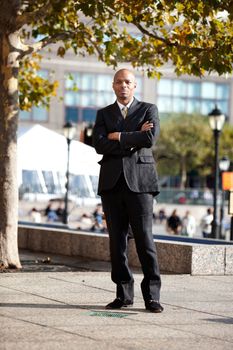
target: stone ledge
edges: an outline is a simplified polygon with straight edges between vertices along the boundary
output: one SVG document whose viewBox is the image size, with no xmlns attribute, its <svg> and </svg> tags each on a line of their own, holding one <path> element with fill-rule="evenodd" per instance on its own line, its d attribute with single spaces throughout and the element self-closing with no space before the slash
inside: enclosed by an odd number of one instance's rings
<svg viewBox="0 0 233 350">
<path fill-rule="evenodd" d="M 233 245 L 220 244 L 216 245 L 212 244 L 203 244 L 191 242 L 176 242 L 162 239 L 164 240 L 155 240 L 161 272 L 166 273 L 201 275 L 233 275 Z M 33 251 L 59 254 L 69 256 L 78 256 L 101 261 L 109 261 L 109 242 L 108 235 L 104 234 L 99 234 L 45 227 L 38 227 L 26 225 L 19 225 L 18 232 L 18 238 L 19 248 L 24 249 L 28 249 Z M 129 245 L 129 261 L 131 266 L 140 267 L 135 247 L 134 240 L 130 240 Z"/>
</svg>

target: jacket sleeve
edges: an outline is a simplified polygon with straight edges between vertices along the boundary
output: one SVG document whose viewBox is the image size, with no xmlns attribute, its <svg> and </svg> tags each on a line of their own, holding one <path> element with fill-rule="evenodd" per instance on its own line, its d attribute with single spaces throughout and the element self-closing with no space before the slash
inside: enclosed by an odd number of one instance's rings
<svg viewBox="0 0 233 350">
<path fill-rule="evenodd" d="M 141 147 L 149 148 L 153 146 L 157 139 L 159 134 L 160 128 L 158 113 L 158 109 L 155 105 L 151 105 L 148 110 L 145 117 L 144 122 L 147 121 L 152 122 L 154 126 L 151 130 L 147 131 L 143 131 L 123 132 L 121 134 L 120 143 L 122 148 L 126 149 L 127 148 L 134 148 L 132 147 L 143 148 Z"/>
<path fill-rule="evenodd" d="M 103 117 L 102 111 L 101 110 L 97 112 L 96 120 L 93 131 L 93 144 L 95 149 L 98 154 L 108 155 L 123 156 L 129 155 L 130 153 L 129 149 L 125 150 L 121 145 L 119 141 L 111 140 L 110 141 L 107 137 L 108 132 L 107 132 L 105 123 Z"/>
</svg>

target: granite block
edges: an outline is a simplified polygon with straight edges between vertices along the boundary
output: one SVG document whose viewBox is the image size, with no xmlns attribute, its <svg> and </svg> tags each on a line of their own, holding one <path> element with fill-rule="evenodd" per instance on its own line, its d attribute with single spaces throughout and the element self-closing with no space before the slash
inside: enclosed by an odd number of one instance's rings
<svg viewBox="0 0 233 350">
<path fill-rule="evenodd" d="M 27 228 L 23 227 L 22 228 L 18 228 L 18 247 L 22 249 L 27 249 L 28 245 L 28 232 Z"/>
<path fill-rule="evenodd" d="M 30 227 L 27 228 L 28 234 L 28 249 L 35 251 L 42 251 L 42 241 L 44 241 L 43 232 L 41 232 L 41 229 L 33 229 Z M 42 238 L 43 236 L 43 240 Z"/>
<path fill-rule="evenodd" d="M 97 236 L 99 235 L 95 235 L 95 252 L 96 256 L 101 256 L 101 258 L 100 260 L 106 261 L 110 261 L 110 256 L 109 243 L 109 239 L 108 235 L 102 236 L 104 235 Z"/>
<path fill-rule="evenodd" d="M 176 273 L 183 274 L 187 274 L 191 273 L 192 255 L 192 245 L 185 243 L 177 243 L 166 241 L 168 242 L 157 242 L 157 246 L 158 258 L 161 272 Z"/>
<path fill-rule="evenodd" d="M 41 251 L 49 252 L 57 254 L 70 255 L 71 255 L 71 234 L 68 232 L 57 231 L 53 229 L 53 230 L 43 232 L 42 235 L 43 235 L 41 243 Z"/>
<path fill-rule="evenodd" d="M 191 275 L 224 275 L 225 271 L 225 245 L 193 245 L 192 250 L 192 264 Z"/>
<path fill-rule="evenodd" d="M 72 234 L 71 237 L 71 255 L 74 256 L 80 256 L 80 247 L 82 239 L 82 234 L 76 233 L 77 234 Z"/>
<path fill-rule="evenodd" d="M 90 234 L 82 233 L 74 233 L 73 235 L 72 233 L 71 253 L 72 255 L 76 255 L 85 257 L 98 260 L 108 261 L 110 260 L 109 251 L 109 240 L 107 235 Z"/>
<path fill-rule="evenodd" d="M 233 246 L 229 246 L 231 245 L 225 247 L 225 274 L 228 275 L 233 275 Z"/>
<path fill-rule="evenodd" d="M 167 241 L 160 242 L 156 241 L 155 244 L 157 250 L 158 258 L 159 263 L 161 272 L 166 273 L 178 273 L 182 274 L 191 273 L 192 246 L 187 244 L 176 243 Z M 135 267 L 139 267 L 141 266 L 138 258 L 135 246 L 134 240 L 130 240 L 129 245 L 129 252 L 128 256 L 130 265 Z"/>
</svg>

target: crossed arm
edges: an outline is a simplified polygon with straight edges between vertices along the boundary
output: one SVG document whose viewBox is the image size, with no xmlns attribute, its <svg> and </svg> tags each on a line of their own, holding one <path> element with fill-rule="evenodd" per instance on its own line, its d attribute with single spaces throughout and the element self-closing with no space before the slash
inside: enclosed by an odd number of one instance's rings
<svg viewBox="0 0 233 350">
<path fill-rule="evenodd" d="M 146 131 L 148 131 L 153 128 L 153 123 L 148 121 L 146 121 L 142 126 L 140 130 L 141 132 Z M 120 140 L 120 136 L 121 132 L 112 132 L 114 133 L 109 133 L 107 136 L 108 139 L 111 140 L 118 140 L 118 141 Z"/>
<path fill-rule="evenodd" d="M 96 122 L 94 127 L 93 136 L 93 142 L 97 153 L 105 155 L 125 156 L 129 156 L 133 147 L 139 149 L 143 147 L 150 148 L 153 144 L 157 137 L 159 133 L 159 120 L 156 105 L 151 105 L 146 114 L 145 119 L 148 119 L 143 124 L 139 130 L 131 131 L 114 132 L 108 133 L 106 131 L 106 126 L 104 116 L 101 110 L 97 114 Z"/>
</svg>

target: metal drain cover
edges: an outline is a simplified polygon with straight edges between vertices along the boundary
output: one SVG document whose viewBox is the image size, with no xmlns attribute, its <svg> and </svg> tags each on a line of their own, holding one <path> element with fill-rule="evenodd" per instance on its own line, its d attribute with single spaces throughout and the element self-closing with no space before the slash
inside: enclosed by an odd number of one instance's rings
<svg viewBox="0 0 233 350">
<path fill-rule="evenodd" d="M 91 316 L 104 317 L 123 318 L 126 317 L 130 315 L 132 315 L 132 313 L 126 313 L 116 312 L 100 311 L 92 311 L 88 314 Z"/>
</svg>

